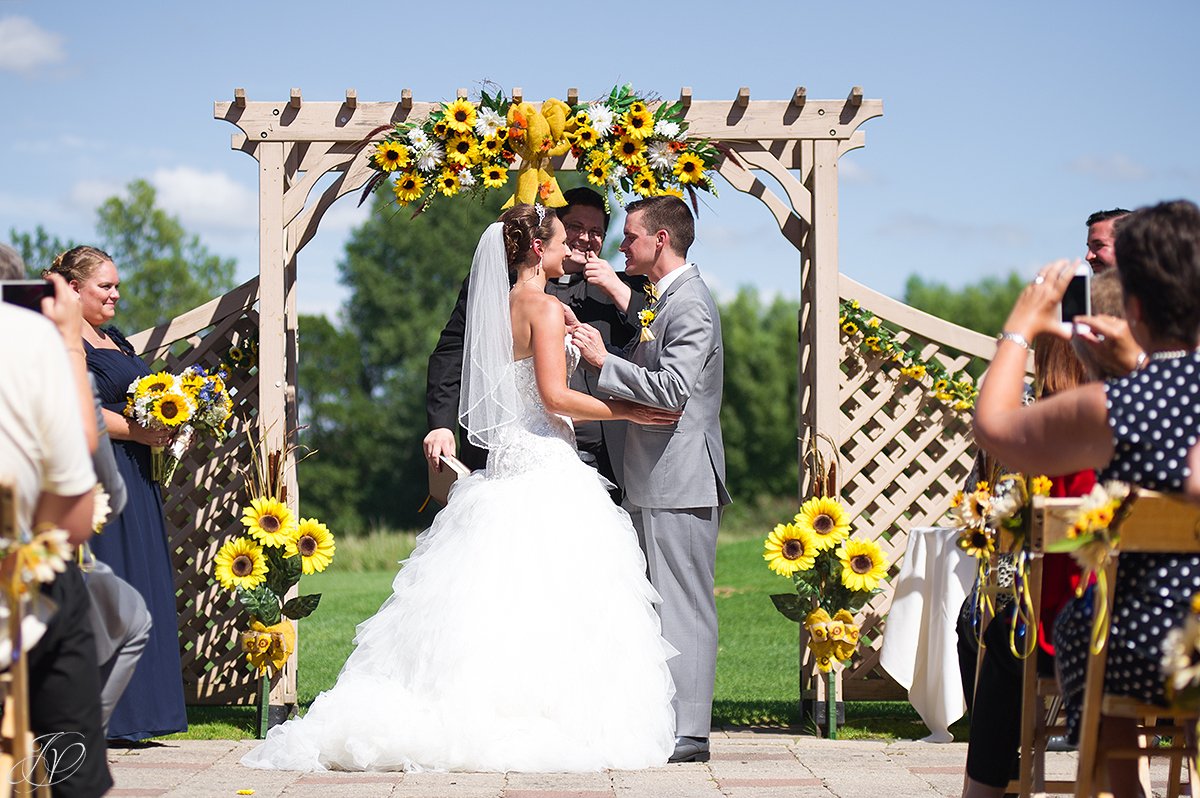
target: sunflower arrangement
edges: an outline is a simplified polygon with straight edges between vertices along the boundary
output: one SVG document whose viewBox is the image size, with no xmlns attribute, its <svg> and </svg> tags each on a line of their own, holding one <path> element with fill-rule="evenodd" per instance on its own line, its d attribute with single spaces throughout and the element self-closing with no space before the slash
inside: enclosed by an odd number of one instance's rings
<svg viewBox="0 0 1200 798">
<path fill-rule="evenodd" d="M 698 189 L 716 194 L 711 173 L 719 154 L 716 144 L 687 136 L 686 107 L 681 103 L 659 103 L 652 109 L 647 98 L 627 84 L 615 87 L 602 100 L 570 106 L 552 97 L 539 108 L 484 89 L 477 103 L 464 98 L 441 104 L 423 120 L 398 122 L 369 150 L 370 164 L 377 173 L 367 190 L 389 183 L 399 207 L 413 205 L 419 214 L 440 197 L 476 195 L 509 187 L 509 168 L 519 161 L 520 170 L 513 202 L 540 202 L 553 208 L 565 204 L 549 159 L 571 152 L 578 170 L 605 195 L 610 188 L 620 197 L 693 194 Z"/>
<path fill-rule="evenodd" d="M 1200 705 L 1200 592 L 1191 598 L 1189 612 L 1182 624 L 1170 630 L 1165 638 L 1162 667 L 1166 682 L 1166 693 L 1175 706 L 1195 708 Z"/>
<path fill-rule="evenodd" d="M 860 356 L 880 362 L 882 366 L 897 371 L 901 376 L 921 385 L 930 395 L 955 411 L 966 412 L 973 410 L 978 394 L 978 389 L 973 378 L 963 370 L 951 373 L 936 357 L 922 358 L 920 352 L 899 339 L 895 333 L 870 311 L 862 307 L 857 300 L 841 300 L 839 325 L 845 340 Z"/>
<path fill-rule="evenodd" d="M 878 589 L 891 566 L 880 546 L 875 542 L 851 537 L 851 516 L 836 497 L 836 465 L 826 461 L 817 448 L 818 436 L 813 436 L 804 454 L 814 475 L 814 496 L 805 501 L 790 522 L 777 524 L 765 540 L 763 557 L 771 571 L 792 580 L 796 592 L 770 596 L 776 607 L 786 617 L 804 625 L 809 633 L 809 647 L 821 672 L 831 672 L 834 660 L 847 662 L 856 648 L 859 631 L 853 616 Z"/>
<path fill-rule="evenodd" d="M 290 621 L 308 617 L 319 605 L 321 594 L 299 595 L 289 599 L 287 595 L 304 575 L 322 572 L 331 564 L 336 549 L 333 533 L 316 518 L 298 518 L 286 504 L 282 468 L 287 459 L 284 452 L 274 452 L 260 458 L 257 447 L 251 446 L 255 461 L 245 475 L 253 496 L 242 509 L 242 533 L 225 542 L 217 552 L 214 563 L 214 576 L 220 587 L 234 592 L 250 617 L 250 628 L 240 634 L 241 646 L 251 666 L 261 674 L 269 668 L 280 670 L 295 648 L 295 632 Z"/>
<path fill-rule="evenodd" d="M 249 371 L 257 366 L 258 350 L 258 342 L 256 337 L 243 334 L 237 343 L 231 343 L 226 353 L 225 359 L 234 367 L 242 370 Z"/>
</svg>

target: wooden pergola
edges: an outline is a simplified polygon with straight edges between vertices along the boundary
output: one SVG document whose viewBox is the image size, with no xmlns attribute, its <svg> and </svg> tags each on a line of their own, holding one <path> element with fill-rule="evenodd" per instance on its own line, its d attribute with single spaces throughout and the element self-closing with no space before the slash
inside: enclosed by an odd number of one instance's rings
<svg viewBox="0 0 1200 798">
<path fill-rule="evenodd" d="M 782 436 L 819 431 L 838 443 L 842 460 L 842 496 L 857 519 L 856 533 L 879 540 L 894 561 L 903 554 L 907 529 L 939 519 L 970 466 L 969 430 L 963 419 L 850 353 L 839 336 L 839 298 L 857 298 L 883 319 L 908 330 L 903 335 L 955 369 L 988 352 L 991 340 L 909 308 L 840 275 L 838 259 L 838 160 L 866 143 L 861 124 L 883 113 L 882 101 L 866 99 L 857 86 L 844 99 L 814 100 L 799 86 L 788 99 L 752 100 L 748 87 L 726 100 L 696 100 L 688 87 L 680 91 L 690 135 L 719 141 L 734 154 L 719 161 L 718 171 L 733 188 L 759 198 L 799 254 L 801 309 L 799 318 L 800 430 L 775 432 Z M 360 193 L 373 175 L 367 143 L 379 130 L 400 121 L 422 119 L 440 104 L 414 101 L 408 88 L 396 102 L 360 102 L 353 89 L 339 102 L 306 102 L 296 88 L 284 102 L 251 102 L 239 88 L 232 101 L 215 103 L 214 116 L 238 127 L 231 146 L 255 158 L 259 166 L 259 276 L 236 290 L 138 338 L 146 354 L 165 357 L 170 343 L 189 336 L 207 350 L 258 330 L 259 358 L 257 378 L 243 385 L 243 398 L 257 404 L 255 425 L 268 450 L 285 450 L 285 435 L 296 427 L 297 312 L 296 307 L 297 256 L 316 232 L 325 211 L 343 195 Z M 237 608 L 225 610 L 205 571 L 189 562 L 177 583 L 204 623 L 193 623 L 192 648 L 185 651 L 185 678 L 200 703 L 245 703 L 254 701 L 253 684 L 230 665 L 239 653 L 230 647 Z M 181 490 L 189 511 L 211 509 L 177 538 L 199 563 L 206 561 L 232 530 L 219 505 L 236 487 L 217 487 L 209 471 Z M 853 698 L 903 696 L 877 666 L 882 620 L 892 597 L 888 590 L 862 610 L 863 645 L 855 666 L 845 673 L 845 695 Z M 273 689 L 271 705 L 295 703 L 295 657 Z M 287 470 L 287 501 L 295 511 L 299 499 L 293 462 Z M 578 90 L 567 89 L 567 103 L 578 103 Z M 204 329 L 220 330 L 221 336 L 197 336 Z M 510 93 L 515 102 L 524 98 L 519 87 Z M 181 600 L 181 624 L 189 624 Z M 569 155 L 559 168 L 574 167 Z"/>
</svg>

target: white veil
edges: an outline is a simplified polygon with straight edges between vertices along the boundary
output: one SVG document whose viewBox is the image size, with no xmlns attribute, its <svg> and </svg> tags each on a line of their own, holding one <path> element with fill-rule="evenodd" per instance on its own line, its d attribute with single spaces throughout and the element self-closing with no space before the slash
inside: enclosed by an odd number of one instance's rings
<svg viewBox="0 0 1200 798">
<path fill-rule="evenodd" d="M 469 280 L 459 408 L 459 420 L 472 444 L 489 449 L 495 448 L 503 432 L 518 420 L 519 404 L 514 372 L 512 331 L 508 297 L 510 288 L 503 236 L 503 222 L 490 224 L 481 237 L 474 256 Z"/>
</svg>

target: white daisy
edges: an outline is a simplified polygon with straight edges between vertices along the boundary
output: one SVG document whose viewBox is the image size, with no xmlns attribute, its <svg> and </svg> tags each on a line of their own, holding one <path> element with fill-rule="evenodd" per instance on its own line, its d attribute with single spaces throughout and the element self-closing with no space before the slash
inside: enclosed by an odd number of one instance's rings
<svg viewBox="0 0 1200 798">
<path fill-rule="evenodd" d="M 654 132 L 655 135 L 670 139 L 676 139 L 679 135 L 681 131 L 680 125 L 674 121 L 663 119 L 655 123 Z"/>
<path fill-rule="evenodd" d="M 441 146 L 435 143 L 429 143 L 426 147 L 419 151 L 416 156 L 416 165 L 418 170 L 426 173 L 430 173 L 440 168 L 444 158 L 444 152 Z"/>
<path fill-rule="evenodd" d="M 652 140 L 647 149 L 647 161 L 651 167 L 657 170 L 671 170 L 673 167 L 677 158 L 676 154 L 671 148 L 669 142 L 662 140 Z"/>
<path fill-rule="evenodd" d="M 418 150 L 423 150 L 428 146 L 429 142 L 427 134 L 420 128 L 413 128 L 407 134 L 407 138 L 411 146 Z"/>
<path fill-rule="evenodd" d="M 458 173 L 459 180 L 461 188 L 470 188 L 476 184 L 476 179 L 474 175 L 471 171 L 464 169 Z"/>
<path fill-rule="evenodd" d="M 504 127 L 505 121 L 495 110 L 488 108 L 480 108 L 477 113 L 476 123 L 474 127 L 476 133 L 479 137 L 484 138 L 495 135 L 498 131 Z"/>
<path fill-rule="evenodd" d="M 593 127 L 596 131 L 598 136 L 603 137 L 608 135 L 611 129 L 614 119 L 613 111 L 603 104 L 596 103 L 588 106 L 587 111 Z"/>
<path fill-rule="evenodd" d="M 609 183 L 614 187 L 619 186 L 620 180 L 626 176 L 626 168 L 620 164 L 614 164 L 609 173 Z"/>
</svg>

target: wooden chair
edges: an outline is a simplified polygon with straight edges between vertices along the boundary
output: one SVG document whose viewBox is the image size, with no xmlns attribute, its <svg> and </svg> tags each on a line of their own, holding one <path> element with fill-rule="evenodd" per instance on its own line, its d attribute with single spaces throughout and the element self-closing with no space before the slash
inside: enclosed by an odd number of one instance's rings
<svg viewBox="0 0 1200 798">
<path fill-rule="evenodd" d="M 40 758 L 34 759 L 35 743 L 30 727 L 30 714 L 28 676 L 26 658 L 19 655 L 20 627 L 22 615 L 22 601 L 9 608 L 8 631 L 15 655 L 13 664 L 0 674 L 0 698 L 3 716 L 0 720 L 0 798 L 15 796 L 22 798 L 50 798 L 51 793 Z M 18 531 L 15 494 L 12 485 L 0 482 L 0 537 L 16 540 Z M 32 778 L 19 778 L 21 763 L 35 763 Z"/>
<path fill-rule="evenodd" d="M 1168 797 L 1181 795 L 1181 771 L 1185 770 L 1189 785 L 1200 784 L 1197 777 L 1195 741 L 1191 733 L 1199 716 L 1195 710 L 1180 710 L 1142 703 L 1126 697 L 1105 694 L 1103 690 L 1108 648 L 1106 644 L 1098 654 L 1090 654 L 1087 671 L 1075 795 L 1081 798 L 1112 795 L 1107 789 L 1107 767 L 1109 758 L 1135 758 L 1166 757 L 1169 761 Z M 1200 509 L 1160 494 L 1146 493 L 1140 497 L 1122 526 L 1119 550 L 1126 553 L 1200 553 Z M 1101 726 L 1106 718 L 1122 718 L 1135 720 L 1144 731 L 1135 746 L 1128 748 L 1108 748 L 1100 739 Z M 1109 588 L 1106 594 L 1107 612 L 1104 623 L 1112 617 L 1118 556 L 1113 556 L 1105 570 Z M 1057 515 L 1049 507 L 1045 521 L 1048 525 L 1070 524 L 1069 520 Z M 1172 746 L 1153 745 L 1154 735 L 1172 736 Z M 1160 718 L 1169 718 L 1173 723 L 1169 726 L 1155 725 Z"/>
</svg>

